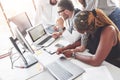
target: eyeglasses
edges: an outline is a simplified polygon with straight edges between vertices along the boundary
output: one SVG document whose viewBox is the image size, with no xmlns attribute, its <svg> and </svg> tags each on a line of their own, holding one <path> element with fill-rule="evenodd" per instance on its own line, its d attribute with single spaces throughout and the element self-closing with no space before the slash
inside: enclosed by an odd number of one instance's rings
<svg viewBox="0 0 120 80">
<path fill-rule="evenodd" d="M 59 11 L 58 10 L 58 14 L 59 14 L 64 11 L 66 10 L 64 9 Z"/>
</svg>

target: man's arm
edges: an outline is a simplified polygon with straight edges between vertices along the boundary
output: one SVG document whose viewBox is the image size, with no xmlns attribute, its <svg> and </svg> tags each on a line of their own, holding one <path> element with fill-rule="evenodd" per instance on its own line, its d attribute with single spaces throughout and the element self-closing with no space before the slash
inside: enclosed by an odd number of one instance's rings
<svg viewBox="0 0 120 80">
<path fill-rule="evenodd" d="M 53 38 L 57 38 L 61 36 L 65 29 L 64 24 L 64 19 L 63 21 L 62 17 L 59 17 L 56 22 L 56 24 L 54 28 L 54 29 L 57 31 L 52 34 Z"/>
</svg>

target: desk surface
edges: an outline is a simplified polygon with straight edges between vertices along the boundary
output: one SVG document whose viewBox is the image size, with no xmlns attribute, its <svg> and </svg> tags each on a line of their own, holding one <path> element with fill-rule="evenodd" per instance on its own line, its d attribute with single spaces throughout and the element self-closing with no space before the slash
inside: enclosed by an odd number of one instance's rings
<svg viewBox="0 0 120 80">
<path fill-rule="evenodd" d="M 9 79 L 5 79 L 6 80 L 49 80 L 47 79 L 51 80 L 55 80 L 54 79 L 51 75 L 46 69 L 42 68 L 40 64 L 38 63 L 34 65 L 29 68 L 23 69 L 12 69 L 10 73 L 9 74 L 10 78 L 9 76 Z M 43 66 L 44 66 L 54 61 L 60 57 L 61 56 L 63 55 L 55 55 L 57 54 L 51 55 L 43 50 L 39 50 L 35 55 L 35 56 Z M 113 80 L 120 80 L 120 75 L 119 77 L 120 73 L 120 68 L 117 67 L 105 61 L 104 61 L 101 66 L 106 66 L 109 72 L 113 78 Z M 76 64 L 77 65 L 85 69 L 88 68 L 93 68 L 95 67 L 86 64 L 82 62 L 75 59 L 70 58 L 69 60 Z M 57 43 L 68 44 L 68 42 L 64 41 L 60 41 L 63 39 L 59 39 L 61 40 L 58 40 L 51 45 L 50 48 L 54 48 L 54 45 Z M 81 78 L 83 77 L 82 76 L 84 75 L 82 75 L 78 77 L 74 80 L 85 80 Z M 87 54 L 88 56 L 88 52 L 87 49 L 84 53 L 83 51 L 83 54 Z M 5 75 L 6 75 L 6 76 L 3 77 L 6 77 L 7 78 L 8 75 L 7 75 L 6 74 L 8 73 L 4 74 Z M 104 80 L 106 79 L 101 79 Z"/>
<path fill-rule="evenodd" d="M 113 80 L 119 80 L 120 79 L 119 73 L 120 74 L 120 68 L 117 67 L 105 61 L 102 64 L 101 66 L 106 66 L 112 76 Z M 39 56 L 36 57 L 39 59 L 40 63 L 43 63 L 44 66 L 52 62 L 52 61 L 55 61 L 56 59 L 58 59 L 59 56 L 54 54 L 54 55 L 50 55 L 48 53 L 40 54 Z M 75 59 L 70 59 L 70 61 L 71 61 L 77 65 L 85 69 L 87 68 L 92 68 L 93 66 L 88 65 L 84 63 Z M 44 74 L 45 75 L 46 74 L 46 76 L 49 76 L 50 77 L 50 75 L 48 75 L 48 72 L 45 70 L 45 72 L 44 72 L 39 75 L 33 78 L 33 79 L 38 77 L 42 79 L 44 78 L 44 76 L 42 76 L 40 77 L 40 75 Z M 75 80 L 81 80 L 82 78 L 80 75 L 78 78 L 75 79 Z M 53 77 L 49 78 L 50 80 L 54 80 L 52 79 Z M 32 80 L 32 79 L 29 79 Z M 43 56 L 45 56 L 43 57 Z M 45 58 L 43 59 L 43 58 Z M 85 52 L 86 53 L 86 52 Z M 103 80 L 104 80 L 104 79 Z"/>
<path fill-rule="evenodd" d="M 59 55 L 55 54 L 51 55 L 49 53 L 42 51 L 42 53 L 38 54 L 35 55 L 40 62 L 41 63 L 45 66 L 50 63 L 54 61 L 60 57 L 61 56 L 63 55 Z M 120 75 L 119 77 L 120 72 L 120 68 L 117 67 L 105 61 L 100 65 L 102 66 L 106 66 L 108 70 L 112 76 L 113 80 L 120 80 Z M 88 68 L 92 68 L 93 66 L 88 65 L 82 62 L 75 59 L 70 58 L 70 62 L 71 61 L 77 65 L 83 68 L 84 69 Z M 61 43 L 61 40 L 59 40 L 57 41 L 53 44 L 52 44 L 50 48 L 52 48 L 50 49 L 54 48 L 54 45 L 58 43 Z M 48 73 L 45 69 L 45 71 L 42 71 L 44 72 L 39 75 L 45 74 L 44 75 L 46 74 L 46 76 L 49 76 L 51 75 L 48 75 Z M 87 54 L 88 56 L 88 53 L 89 55 L 88 50 L 87 50 L 83 52 L 83 54 Z M 81 80 L 82 78 L 80 75 L 79 77 L 74 80 Z M 66 42 L 62 42 L 63 44 L 67 43 L 65 44 L 69 44 Z M 51 80 L 53 80 L 52 77 L 50 78 L 52 79 L 48 78 Z M 39 76 L 35 76 L 37 77 L 33 77 L 36 78 Z M 43 79 L 42 77 L 41 79 Z M 32 80 L 31 78 L 30 80 Z M 63 41 L 63 38 L 62 40 Z M 40 75 L 39 77 L 40 78 Z"/>
</svg>

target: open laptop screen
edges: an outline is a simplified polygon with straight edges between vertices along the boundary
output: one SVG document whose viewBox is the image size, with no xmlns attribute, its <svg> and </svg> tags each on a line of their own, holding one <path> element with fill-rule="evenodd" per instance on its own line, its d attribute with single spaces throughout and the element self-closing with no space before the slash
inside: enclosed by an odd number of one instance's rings
<svg viewBox="0 0 120 80">
<path fill-rule="evenodd" d="M 33 27 L 27 31 L 31 38 L 33 42 L 34 42 L 44 35 L 45 33 L 46 35 L 46 33 L 42 25 L 40 23 L 40 25 Z"/>
</svg>

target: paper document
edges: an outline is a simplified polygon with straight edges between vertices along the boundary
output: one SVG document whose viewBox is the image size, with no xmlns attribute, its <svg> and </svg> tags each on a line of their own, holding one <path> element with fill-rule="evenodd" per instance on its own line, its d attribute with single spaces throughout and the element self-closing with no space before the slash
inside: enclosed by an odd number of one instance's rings
<svg viewBox="0 0 120 80">
<path fill-rule="evenodd" d="M 46 28 L 45 29 L 48 35 L 49 34 L 53 34 L 51 33 L 56 32 L 54 29 L 54 25 L 51 25 Z"/>
<path fill-rule="evenodd" d="M 63 33 L 63 37 L 71 43 L 73 43 L 78 40 L 79 40 L 82 35 L 78 32 L 77 31 L 73 31 L 72 34 L 67 30 L 66 29 Z"/>
<path fill-rule="evenodd" d="M 44 50 L 49 53 L 54 54 L 57 50 L 57 49 L 61 47 L 66 46 L 70 43 L 69 42 L 65 40 L 59 40 L 58 42 L 51 45 L 45 48 Z"/>
<path fill-rule="evenodd" d="M 84 70 L 86 71 L 83 76 L 83 80 L 113 80 L 113 79 L 109 71 L 106 66 L 101 66 L 99 67 L 88 68 Z"/>
</svg>

